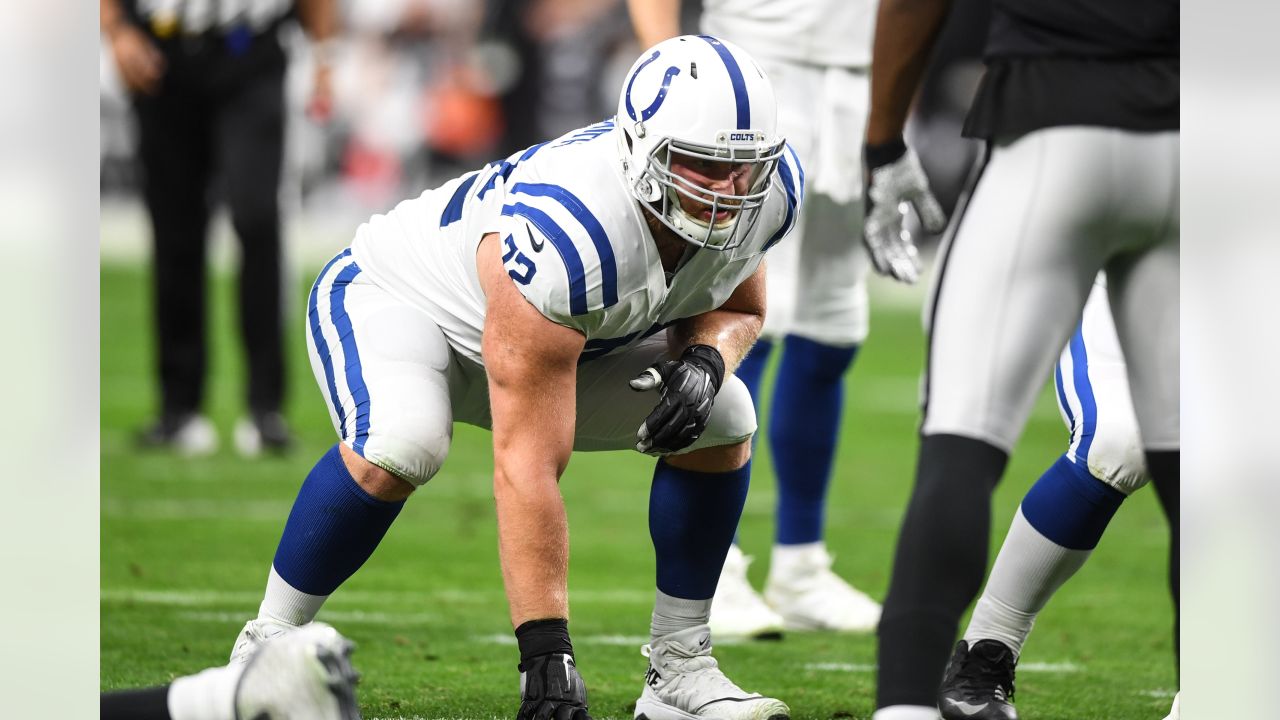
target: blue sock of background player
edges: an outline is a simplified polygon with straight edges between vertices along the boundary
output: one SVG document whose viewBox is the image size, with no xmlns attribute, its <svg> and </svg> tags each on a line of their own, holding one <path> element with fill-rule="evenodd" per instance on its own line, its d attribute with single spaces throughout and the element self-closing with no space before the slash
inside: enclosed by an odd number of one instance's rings
<svg viewBox="0 0 1280 720">
<path fill-rule="evenodd" d="M 838 439 L 839 425 L 844 404 L 843 379 L 856 356 L 858 346 L 834 347 L 796 336 L 787 336 L 783 343 L 781 362 L 775 384 L 767 432 L 778 486 L 775 541 L 782 546 L 820 542 L 823 537 L 827 493 Z M 773 346 L 773 342 L 762 340 L 756 344 L 735 373 L 747 386 L 760 413 L 762 376 Z"/>
<path fill-rule="evenodd" d="M 856 355 L 859 346 L 835 347 L 796 336 L 787 336 L 784 341 L 781 360 L 774 389 L 767 431 L 778 485 L 775 538 L 778 545 L 799 545 L 823 541 L 826 503 L 844 404 L 844 377 Z"/>
</svg>

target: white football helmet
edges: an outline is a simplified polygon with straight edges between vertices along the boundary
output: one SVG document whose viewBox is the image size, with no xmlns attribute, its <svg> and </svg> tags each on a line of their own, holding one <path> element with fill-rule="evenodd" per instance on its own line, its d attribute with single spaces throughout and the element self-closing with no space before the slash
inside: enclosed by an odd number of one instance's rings
<svg viewBox="0 0 1280 720">
<path fill-rule="evenodd" d="M 784 148 L 784 139 L 777 134 L 777 106 L 772 85 L 755 61 L 737 45 L 708 35 L 686 35 L 666 40 L 645 51 L 628 72 L 619 100 L 616 121 L 619 150 L 627 185 L 646 210 L 690 243 L 710 249 L 727 250 L 742 242 L 754 225 L 772 186 L 771 177 Z M 720 193 L 671 172 L 672 161 L 733 163 L 749 174 L 746 194 Z M 705 205 L 707 210 L 691 215 L 680 204 L 681 195 Z"/>
</svg>

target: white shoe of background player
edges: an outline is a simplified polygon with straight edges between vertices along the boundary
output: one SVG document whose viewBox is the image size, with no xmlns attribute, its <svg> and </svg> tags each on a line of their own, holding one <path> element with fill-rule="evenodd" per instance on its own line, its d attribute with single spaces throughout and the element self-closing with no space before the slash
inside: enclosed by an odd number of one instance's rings
<svg viewBox="0 0 1280 720">
<path fill-rule="evenodd" d="M 635 719 L 640 720 L 689 720 L 705 718 L 719 720 L 789 720 L 789 708 L 781 701 L 745 691 L 729 680 L 719 668 L 716 659 L 711 656 L 711 631 L 707 625 L 699 625 L 660 638 L 641 649 L 650 662 L 643 691 L 635 706 Z"/>
<path fill-rule="evenodd" d="M 730 548 L 721 573 L 713 600 L 709 624 L 715 639 L 738 638 L 777 639 L 781 637 L 783 628 L 783 618 L 771 608 L 751 586 L 746 573 L 752 558 L 746 556 L 735 543 Z"/>
<path fill-rule="evenodd" d="M 881 613 L 881 605 L 839 577 L 831 569 L 833 558 L 827 552 L 822 542 L 792 546 L 775 546 L 764 597 L 771 607 L 781 615 L 788 630 L 819 630 L 843 632 L 866 632 L 876 629 Z"/>
<path fill-rule="evenodd" d="M 1168 715 L 1164 720 L 1180 720 L 1180 716 L 1179 703 L 1180 693 L 1176 694 L 1170 711 Z"/>
</svg>

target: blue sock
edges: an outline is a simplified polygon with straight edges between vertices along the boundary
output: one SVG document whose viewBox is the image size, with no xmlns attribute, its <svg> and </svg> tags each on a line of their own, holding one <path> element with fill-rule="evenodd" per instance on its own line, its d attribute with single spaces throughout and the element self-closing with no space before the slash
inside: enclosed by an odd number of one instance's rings
<svg viewBox="0 0 1280 720">
<path fill-rule="evenodd" d="M 751 395 L 758 417 L 760 410 L 760 393 L 762 380 L 773 345 L 771 341 L 764 339 L 759 339 L 740 363 L 734 373 L 747 387 Z"/>
<path fill-rule="evenodd" d="M 1049 540 L 1061 546 L 1075 550 L 1091 550 L 1095 548 L 1107 525 L 1126 496 L 1091 475 L 1084 465 L 1074 463 L 1064 454 L 1047 470 L 1028 492 L 1021 504 L 1022 511 L 1029 524 Z"/>
<path fill-rule="evenodd" d="M 273 561 L 277 573 L 293 588 L 312 595 L 329 596 L 369 558 L 404 505 L 404 501 L 388 502 L 373 497 L 358 485 L 346 467 L 337 444 L 319 460 L 302 485 L 291 511 Z"/>
<path fill-rule="evenodd" d="M 801 544 L 817 542 L 823 538 L 826 498 L 836 448 L 843 405 L 844 376 L 856 356 L 858 346 L 834 347 L 796 336 L 786 336 L 773 396 L 773 403 L 768 425 L 768 435 L 778 486 L 778 502 L 776 512 L 776 542 L 780 544 Z"/>
<path fill-rule="evenodd" d="M 750 462 L 730 472 L 708 473 L 679 469 L 660 459 L 655 469 L 650 497 L 649 526 L 655 552 L 658 590 L 672 597 L 699 600 L 712 598 L 729 548 L 732 543 L 745 501 L 750 479 Z"/>
</svg>

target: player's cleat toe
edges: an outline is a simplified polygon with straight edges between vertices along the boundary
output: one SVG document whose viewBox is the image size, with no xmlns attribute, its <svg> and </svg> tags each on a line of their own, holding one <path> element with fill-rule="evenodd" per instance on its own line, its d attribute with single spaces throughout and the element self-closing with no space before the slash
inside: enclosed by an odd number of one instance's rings
<svg viewBox="0 0 1280 720">
<path fill-rule="evenodd" d="M 326 623 L 313 622 L 256 648 L 236 687 L 235 707 L 237 720 L 359 720 L 360 716 L 355 690 L 359 678 L 350 661 L 353 644 Z"/>
<path fill-rule="evenodd" d="M 744 555 L 737 545 L 732 545 L 720 576 L 713 601 L 709 625 L 715 638 L 781 639 L 783 629 L 783 618 L 775 612 L 751 586 L 746 573 L 752 559 Z"/>
<path fill-rule="evenodd" d="M 765 601 L 782 617 L 786 629 L 800 631 L 867 632 L 876 629 L 881 613 L 880 604 L 842 579 L 831 570 L 833 559 L 821 545 L 816 545 L 784 565 L 775 556 L 764 594 Z"/>
<path fill-rule="evenodd" d="M 726 677 L 711 654 L 711 631 L 707 625 L 700 625 L 660 638 L 641 650 L 650 660 L 642 694 L 636 703 L 634 717 L 638 720 L 692 720 L 704 718 L 718 720 L 789 720 L 790 712 L 786 703 L 743 690 Z"/>
<path fill-rule="evenodd" d="M 1014 692 L 1015 658 L 1012 650 L 1001 642 L 994 640 L 979 640 L 970 648 L 965 640 L 961 640 L 957 644 L 946 668 L 938 699 L 938 708 L 944 720 L 1018 720 L 1018 715 L 1012 703 Z"/>
<path fill-rule="evenodd" d="M 215 428 L 208 419 L 197 413 L 182 413 L 174 414 L 166 413 L 152 425 L 141 431 L 138 437 L 139 446 L 150 449 L 171 449 L 183 455 L 191 457 L 209 455 L 217 449 L 218 440 Z"/>
<path fill-rule="evenodd" d="M 1168 715 L 1163 720 L 1180 720 L 1180 711 L 1179 704 L 1180 693 L 1175 695 L 1174 700 Z"/>
<path fill-rule="evenodd" d="M 233 647 L 229 662 L 233 664 L 247 663 L 260 646 L 289 632 L 298 629 L 298 626 L 275 622 L 267 619 L 256 618 L 247 622 L 238 636 Z"/>
</svg>

